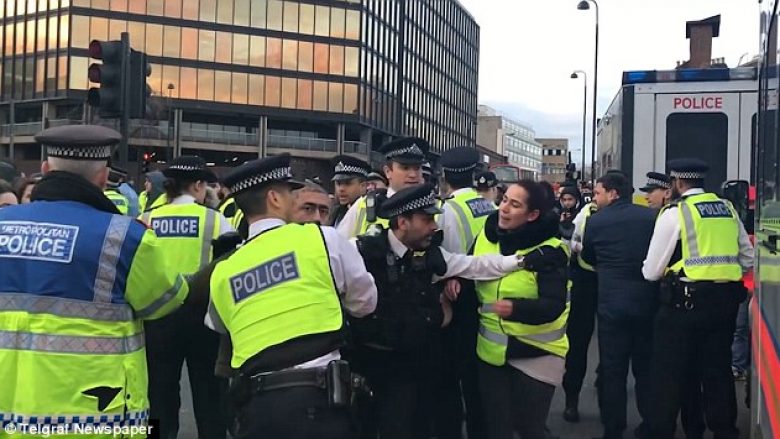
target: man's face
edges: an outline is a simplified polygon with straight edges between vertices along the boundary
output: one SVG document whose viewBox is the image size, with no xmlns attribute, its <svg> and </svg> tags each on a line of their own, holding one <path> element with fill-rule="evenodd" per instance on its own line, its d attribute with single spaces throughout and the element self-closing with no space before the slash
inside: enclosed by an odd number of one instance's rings
<svg viewBox="0 0 780 439">
<path fill-rule="evenodd" d="M 650 208 L 656 209 L 660 209 L 666 204 L 667 200 L 669 200 L 671 193 L 670 189 L 657 188 L 653 189 L 646 193 L 645 197 L 647 201 Z"/>
<path fill-rule="evenodd" d="M 421 213 L 415 213 L 411 218 L 401 217 L 398 218 L 399 231 L 401 236 L 398 236 L 399 240 L 412 250 L 423 250 L 429 247 L 433 236 L 439 227 L 434 219 L 434 215 Z"/>
<path fill-rule="evenodd" d="M 565 194 L 561 195 L 560 200 L 562 207 L 566 209 L 572 209 L 576 207 L 577 202 L 576 198 L 573 195 L 569 194 Z"/>
<path fill-rule="evenodd" d="M 330 212 L 330 200 L 328 195 L 317 191 L 305 190 L 297 190 L 295 193 L 295 203 L 293 209 L 292 222 L 302 224 L 310 223 L 323 224 L 327 222 Z"/>
<path fill-rule="evenodd" d="M 612 202 L 618 198 L 616 190 L 606 190 L 602 183 L 597 183 L 594 192 L 594 199 L 599 209 L 609 206 Z"/>
<path fill-rule="evenodd" d="M 366 193 L 366 183 L 358 178 L 353 178 L 348 180 L 337 180 L 335 183 L 335 195 L 340 205 L 344 206 L 352 204 L 357 199 Z"/>
<path fill-rule="evenodd" d="M 396 191 L 399 191 L 407 187 L 409 187 L 423 183 L 423 179 L 421 165 L 405 164 L 395 162 L 391 162 L 391 164 L 384 167 L 385 173 L 388 180 L 390 188 Z"/>
</svg>

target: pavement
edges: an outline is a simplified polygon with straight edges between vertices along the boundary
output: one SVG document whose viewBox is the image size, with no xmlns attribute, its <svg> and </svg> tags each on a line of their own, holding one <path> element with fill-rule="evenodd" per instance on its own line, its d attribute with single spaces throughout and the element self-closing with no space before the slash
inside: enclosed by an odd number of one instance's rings
<svg viewBox="0 0 780 439">
<path fill-rule="evenodd" d="M 598 361 L 598 352 L 595 336 L 590 345 L 588 361 L 588 371 L 580 398 L 580 422 L 575 424 L 569 423 L 563 420 L 562 415 L 565 404 L 565 398 L 562 388 L 557 388 L 548 419 L 548 427 L 552 435 L 561 439 L 588 439 L 600 437 L 603 432 L 600 423 L 596 389 L 594 385 L 596 376 L 595 371 Z M 195 424 L 188 379 L 185 366 L 183 373 L 182 382 L 182 407 L 180 413 L 180 419 L 181 427 L 178 439 L 197 439 L 197 431 Z M 743 381 L 737 383 L 737 398 L 739 411 L 738 426 L 741 432 L 740 438 L 749 439 L 750 417 L 748 409 L 744 405 L 745 390 Z M 634 399 L 633 381 L 629 376 L 627 413 L 628 427 L 624 438 L 633 438 L 633 430 L 640 422 Z M 678 429 L 678 438 L 683 439 L 682 430 Z"/>
</svg>

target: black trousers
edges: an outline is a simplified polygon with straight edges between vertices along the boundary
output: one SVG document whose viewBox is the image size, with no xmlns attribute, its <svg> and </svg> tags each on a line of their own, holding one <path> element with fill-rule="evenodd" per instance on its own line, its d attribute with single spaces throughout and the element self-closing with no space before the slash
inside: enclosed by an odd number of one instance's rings
<svg viewBox="0 0 780 439">
<path fill-rule="evenodd" d="M 717 297 L 713 294 L 711 300 L 697 304 L 693 310 L 663 306 L 656 315 L 653 348 L 650 419 L 651 437 L 659 439 L 673 438 L 677 415 L 684 401 L 690 400 L 688 393 L 698 384 L 688 382 L 698 375 L 703 393 L 703 406 L 707 425 L 714 434 L 714 439 L 734 439 L 738 437 L 735 387 L 731 369 L 731 350 L 738 304 L 726 294 Z M 692 374 L 691 367 L 698 373 Z"/>
<path fill-rule="evenodd" d="M 596 316 L 597 292 L 598 285 L 595 273 L 588 272 L 583 274 L 580 268 L 572 268 L 581 271 L 572 277 L 571 305 L 567 329 L 567 334 L 569 341 L 569 350 L 566 357 L 566 368 L 562 385 L 566 395 L 567 406 L 577 404 L 587 370 L 587 364 L 588 348 L 594 332 Z"/>
<path fill-rule="evenodd" d="M 435 403 L 428 405 L 424 395 L 421 404 L 421 408 L 432 411 L 433 425 L 432 435 L 439 439 L 462 439 L 462 426 L 464 418 L 463 395 L 461 384 L 461 378 L 464 367 L 461 349 L 464 344 L 468 345 L 467 340 L 463 339 L 463 335 L 458 327 L 452 326 L 442 331 L 442 353 L 435 367 L 439 373 L 433 375 L 435 391 Z"/>
<path fill-rule="evenodd" d="M 266 392 L 255 395 L 242 407 L 237 410 L 235 425 L 235 439 L 350 439 L 356 437 L 348 408 L 329 408 L 326 390 L 313 387 L 294 387 Z"/>
<path fill-rule="evenodd" d="M 480 361 L 479 366 L 480 388 L 488 433 L 485 437 L 489 439 L 514 439 L 514 432 L 519 433 L 521 439 L 547 439 L 546 422 L 555 389 L 552 385 L 539 381 L 508 365 L 497 367 Z"/>
<path fill-rule="evenodd" d="M 598 333 L 600 360 L 598 368 L 597 386 L 601 420 L 605 430 L 605 438 L 621 437 L 626 428 L 627 386 L 627 378 L 630 364 L 635 381 L 636 402 L 639 414 L 644 421 L 648 418 L 649 379 L 653 324 L 651 318 L 616 320 L 599 316 Z"/>
<path fill-rule="evenodd" d="M 182 308 L 172 314 L 161 319 L 145 323 L 146 341 L 149 382 L 150 417 L 160 420 L 160 438 L 175 439 L 179 429 L 180 385 L 182 366 L 186 359 L 192 395 L 194 410 L 199 439 L 222 439 L 226 437 L 226 425 L 224 421 L 224 406 L 222 402 L 226 389 L 226 382 L 214 375 L 214 371 L 219 341 L 218 334 L 212 331 L 203 324 L 203 314 L 196 312 L 190 308 Z"/>
</svg>

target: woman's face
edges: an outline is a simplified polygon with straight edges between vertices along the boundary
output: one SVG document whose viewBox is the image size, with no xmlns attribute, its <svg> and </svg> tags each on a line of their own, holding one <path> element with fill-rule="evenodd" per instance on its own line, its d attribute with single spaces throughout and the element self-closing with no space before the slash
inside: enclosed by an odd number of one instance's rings
<svg viewBox="0 0 780 439">
<path fill-rule="evenodd" d="M 12 192 L 7 192 L 0 194 L 0 208 L 19 204 L 16 195 Z"/>
<path fill-rule="evenodd" d="M 540 211 L 536 210 L 529 211 L 528 204 L 528 193 L 522 186 L 516 185 L 511 185 L 504 195 L 499 207 L 498 225 L 500 229 L 509 230 L 514 230 L 529 222 L 537 219 Z"/>
</svg>

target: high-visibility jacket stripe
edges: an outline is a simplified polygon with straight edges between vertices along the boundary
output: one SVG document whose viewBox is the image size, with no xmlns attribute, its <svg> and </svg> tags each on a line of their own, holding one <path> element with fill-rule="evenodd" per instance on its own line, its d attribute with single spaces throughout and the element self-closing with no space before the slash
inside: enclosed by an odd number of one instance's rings
<svg viewBox="0 0 780 439">
<path fill-rule="evenodd" d="M 177 277 L 174 285 L 152 303 L 137 312 L 137 318 L 144 319 L 152 315 L 172 301 L 175 298 L 182 287 L 184 282 L 182 277 Z"/>
<path fill-rule="evenodd" d="M 111 220 L 105 236 L 98 262 L 98 267 L 94 287 L 94 301 L 101 303 L 110 303 L 112 290 L 116 279 L 117 269 L 116 269 L 122 247 L 130 225 L 131 219 L 125 216 L 114 215 Z"/>
<path fill-rule="evenodd" d="M 50 314 L 58 317 L 71 318 L 81 318 L 100 321 L 129 322 L 135 319 L 132 309 L 128 304 L 96 303 L 56 297 L 43 296 L 21 293 L 0 293 L 0 311 L 15 312 L 25 312 L 33 314 Z"/>
<path fill-rule="evenodd" d="M 45 334 L 15 331 L 10 331 L 0 330 L 0 349 L 61 353 L 88 354 L 124 354 L 134 352 L 144 347 L 145 341 L 143 333 L 125 337 L 78 336 L 72 335 Z"/>
</svg>

